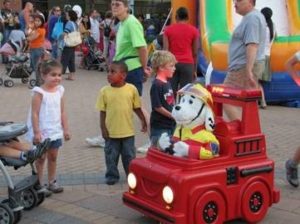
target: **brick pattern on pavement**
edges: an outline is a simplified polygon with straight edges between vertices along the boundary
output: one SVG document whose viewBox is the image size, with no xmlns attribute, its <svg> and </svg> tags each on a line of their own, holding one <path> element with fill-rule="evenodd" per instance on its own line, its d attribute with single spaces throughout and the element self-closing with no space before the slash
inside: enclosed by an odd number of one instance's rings
<svg viewBox="0 0 300 224">
<path fill-rule="evenodd" d="M 65 142 L 60 151 L 58 162 L 58 180 L 65 188 L 64 193 L 55 195 L 48 198 L 38 207 L 30 211 L 25 211 L 20 224 L 31 223 L 70 223 L 74 224 L 78 223 L 125 224 L 152 224 L 156 222 L 124 206 L 121 199 L 122 193 L 127 189 L 123 169 L 120 161 L 119 168 L 122 178 L 119 183 L 113 186 L 107 186 L 104 182 L 104 175 L 105 169 L 103 148 L 88 147 L 85 142 L 85 138 L 99 135 L 99 113 L 94 109 L 97 95 L 101 86 L 106 85 L 106 74 L 96 71 L 78 70 L 75 81 L 63 81 L 66 91 L 66 106 L 72 137 L 71 141 Z M 275 106 L 270 106 L 265 110 L 260 111 L 262 127 L 263 131 L 266 135 L 268 155 L 276 161 L 276 184 L 281 190 L 281 201 L 270 209 L 266 217 L 261 223 L 276 223 L 281 224 L 286 223 L 295 224 L 300 222 L 300 189 L 295 189 L 289 186 L 285 180 L 284 164 L 286 159 L 291 157 L 297 145 L 300 145 L 300 118 L 300 109 Z M 30 102 L 30 92 L 26 85 L 15 79 L 15 86 L 11 88 L 0 87 L 0 98 L 1 106 L 0 121 L 7 121 L 22 122 L 26 121 Z M 15 182 L 30 174 L 30 167 L 26 166 L 18 170 L 8 169 Z M 140 146 L 147 142 L 147 136 L 139 132 L 140 125 L 136 117 L 136 145 Z M 149 89 L 151 83 L 149 79 L 145 86 L 144 94 L 145 104 L 149 112 L 150 106 Z M 8 195 L 3 177 L 0 177 L 0 195 L 3 199 Z M 243 223 L 236 221 L 232 223 Z"/>
</svg>

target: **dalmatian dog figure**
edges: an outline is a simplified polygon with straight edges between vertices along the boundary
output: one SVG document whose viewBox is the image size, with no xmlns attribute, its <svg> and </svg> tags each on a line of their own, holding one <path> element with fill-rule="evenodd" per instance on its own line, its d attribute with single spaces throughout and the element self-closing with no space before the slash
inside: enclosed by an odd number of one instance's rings
<svg viewBox="0 0 300 224">
<path fill-rule="evenodd" d="M 212 98 L 210 93 L 200 84 L 188 84 L 180 90 L 178 92 L 180 99 L 178 103 L 174 107 L 172 111 L 172 115 L 177 123 L 177 127 L 175 131 L 172 139 L 165 133 L 162 134 L 158 141 L 158 146 L 162 151 L 169 152 L 171 151 L 174 156 L 191 158 L 194 159 L 211 159 L 219 155 L 219 143 L 218 141 L 212 132 L 215 126 L 212 108 Z"/>
</svg>

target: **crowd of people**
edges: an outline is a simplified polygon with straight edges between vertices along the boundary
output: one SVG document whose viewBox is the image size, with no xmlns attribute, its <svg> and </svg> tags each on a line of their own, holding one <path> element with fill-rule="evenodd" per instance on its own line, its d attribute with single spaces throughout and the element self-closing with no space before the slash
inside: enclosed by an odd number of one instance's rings
<svg viewBox="0 0 300 224">
<path fill-rule="evenodd" d="M 32 102 L 28 119 L 28 141 L 35 144 L 42 144 L 35 148 L 22 147 L 20 152 L 13 156 L 26 160 L 37 160 L 36 164 L 40 181 L 42 184 L 44 162 L 48 158 L 48 181 L 47 188 L 41 184 L 41 190 L 57 193 L 62 192 L 63 188 L 56 182 L 56 167 L 58 150 L 62 145 L 62 139 L 69 140 L 71 137 L 68 126 L 67 117 L 64 110 L 64 87 L 60 84 L 63 74 L 69 69 L 67 80 L 74 80 L 76 71 L 75 60 L 75 52 L 76 46 L 69 46 L 65 44 L 64 37 L 73 32 L 79 31 L 83 38 L 94 43 L 90 46 L 96 50 L 102 50 L 108 69 L 108 85 L 101 89 L 97 98 L 96 107 L 100 114 L 100 128 L 104 143 L 106 170 L 106 183 L 113 186 L 120 178 L 117 166 L 118 157 L 121 155 L 126 175 L 131 160 L 135 158 L 133 112 L 137 114 L 142 124 L 141 132 L 148 132 L 150 144 L 155 145 L 160 135 L 165 131 L 171 136 L 176 125 L 171 113 L 174 105 L 177 91 L 185 85 L 194 82 L 196 77 L 199 32 L 196 28 L 188 23 L 189 16 L 188 9 L 184 7 L 178 8 L 176 12 L 176 23 L 166 27 L 164 31 L 161 45 L 163 50 L 155 51 L 150 61 L 148 57 L 147 42 L 147 31 L 149 36 L 159 34 L 145 29 L 142 15 L 138 19 L 130 13 L 128 0 L 111 0 L 111 11 L 107 11 L 103 20 L 97 10 L 92 10 L 89 14 L 85 14 L 69 6 L 62 8 L 55 6 L 47 17 L 33 7 L 33 3 L 27 2 L 23 10 L 19 14 L 12 12 L 10 0 L 4 0 L 1 16 L 3 35 L 3 45 L 9 40 L 13 30 L 19 30 L 25 34 L 18 40 L 19 35 L 13 35 L 16 42 L 28 43 L 32 67 L 38 77 L 37 86 L 33 88 Z M 270 81 L 270 70 L 269 65 L 270 47 L 276 34 L 271 18 L 272 12 L 270 8 L 265 8 L 260 12 L 255 9 L 255 0 L 235 0 L 234 4 L 237 13 L 243 16 L 241 23 L 234 30 L 229 47 L 229 62 L 228 73 L 224 82 L 226 85 L 242 88 L 262 88 L 260 82 L 265 81 Z M 142 100 L 144 82 L 153 73 L 155 77 L 150 90 L 151 110 L 150 116 L 144 107 Z M 297 165 L 299 161 L 299 152 L 294 159 L 287 162 L 287 177 L 292 186 L 298 186 Z M 229 119 L 239 119 L 237 108 L 223 107 Z M 45 50 L 51 50 L 51 58 L 44 59 Z M 48 149 L 47 156 L 41 155 L 44 148 Z M 7 63 L 7 58 L 3 56 L 2 63 Z M 299 61 L 298 57 L 289 64 L 293 64 Z M 266 104 L 264 100 L 260 103 L 264 109 Z M 267 78 L 262 79 L 264 71 Z M 47 46 L 47 39 L 51 46 Z M 84 62 L 79 65 L 84 67 Z M 46 141 L 50 137 L 50 142 Z"/>
</svg>

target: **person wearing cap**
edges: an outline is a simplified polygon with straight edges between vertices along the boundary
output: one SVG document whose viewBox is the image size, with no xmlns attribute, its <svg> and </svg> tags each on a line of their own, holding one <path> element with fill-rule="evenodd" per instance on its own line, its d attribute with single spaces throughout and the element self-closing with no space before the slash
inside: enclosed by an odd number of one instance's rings
<svg viewBox="0 0 300 224">
<path fill-rule="evenodd" d="M 266 25 L 265 19 L 259 11 L 255 9 L 256 0 L 234 0 L 233 2 L 237 14 L 241 15 L 243 17 L 239 25 L 235 28 L 229 45 L 228 56 L 228 72 L 224 81 L 224 84 L 232 87 L 247 89 L 259 88 L 258 80 L 261 78 L 265 65 L 265 52 L 264 54 L 265 47 Z M 224 109 L 226 114 L 230 120 L 240 119 L 240 113 L 239 108 L 229 105 L 224 105 Z"/>
<path fill-rule="evenodd" d="M 27 38 L 26 38 L 29 43 L 30 55 L 31 66 L 37 77 L 36 78 L 36 86 L 40 86 L 41 82 L 41 78 L 39 77 L 38 76 L 39 72 L 37 72 L 37 65 L 40 60 L 40 59 L 44 52 L 44 46 L 46 30 L 45 31 L 44 24 L 45 20 L 43 15 L 41 14 L 35 14 L 34 17 L 34 27 L 32 31 L 28 34 Z"/>
</svg>

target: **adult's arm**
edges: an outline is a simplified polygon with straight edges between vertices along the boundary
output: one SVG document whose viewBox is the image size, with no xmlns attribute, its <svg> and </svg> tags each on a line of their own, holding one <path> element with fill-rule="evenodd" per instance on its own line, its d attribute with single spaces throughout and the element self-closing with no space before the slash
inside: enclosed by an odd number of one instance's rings
<svg viewBox="0 0 300 224">
<path fill-rule="evenodd" d="M 144 70 L 144 73 L 149 77 L 151 74 L 151 69 L 147 66 L 148 58 L 148 52 L 146 46 L 143 46 L 138 48 L 138 52 L 140 60 L 140 61 Z"/>
<path fill-rule="evenodd" d="M 258 44 L 254 43 L 248 43 L 246 47 L 246 74 L 250 80 L 252 86 L 255 87 L 257 86 L 257 83 L 254 78 L 253 72 L 252 72 L 256 58 L 257 53 L 258 49 Z"/>
</svg>

